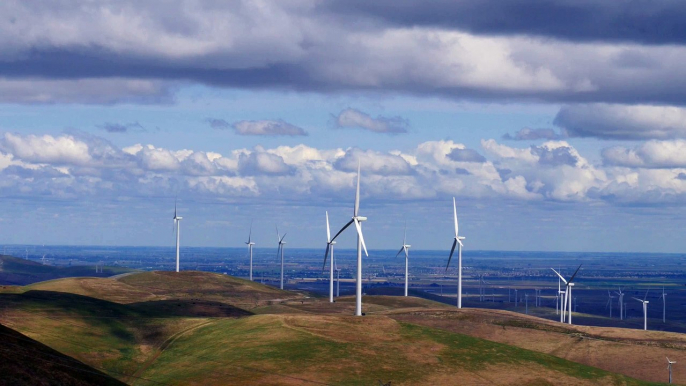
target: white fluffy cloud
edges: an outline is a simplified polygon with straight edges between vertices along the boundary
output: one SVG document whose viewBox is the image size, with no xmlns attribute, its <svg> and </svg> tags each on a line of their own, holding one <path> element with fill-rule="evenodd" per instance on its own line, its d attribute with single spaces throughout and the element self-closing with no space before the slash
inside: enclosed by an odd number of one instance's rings
<svg viewBox="0 0 686 386">
<path fill-rule="evenodd" d="M 236 197 L 275 198 L 313 203 L 343 196 L 353 189 L 358 159 L 362 167 L 365 196 L 387 200 L 418 200 L 455 196 L 479 199 L 546 200 L 559 201 L 609 201 L 636 202 L 686 199 L 686 141 L 651 141 L 632 149 L 610 148 L 603 152 L 603 165 L 593 165 L 566 141 L 549 141 L 530 147 L 510 147 L 491 139 L 481 141 L 484 156 L 462 144 L 449 140 L 424 142 L 411 149 L 384 152 L 351 148 L 318 149 L 303 145 L 269 148 L 237 149 L 225 154 L 186 149 L 175 150 L 139 144 L 121 149 L 97 137 L 82 135 L 40 136 L 5 133 L 0 141 L 0 173 L 3 177 L 0 190 L 25 195 L 38 194 L 74 199 L 85 196 L 170 195 L 184 189 L 216 199 Z"/>
</svg>

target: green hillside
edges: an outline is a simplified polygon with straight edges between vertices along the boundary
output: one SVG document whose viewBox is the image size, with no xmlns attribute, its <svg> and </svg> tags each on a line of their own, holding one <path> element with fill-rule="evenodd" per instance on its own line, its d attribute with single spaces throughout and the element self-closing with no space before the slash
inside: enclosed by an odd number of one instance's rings
<svg viewBox="0 0 686 386">
<path fill-rule="evenodd" d="M 88 385 L 103 385 L 120 386 L 125 384 L 106 374 L 50 348 L 45 345 L 0 324 L 0 384 L 5 385 L 71 385 L 75 386 Z"/>
</svg>

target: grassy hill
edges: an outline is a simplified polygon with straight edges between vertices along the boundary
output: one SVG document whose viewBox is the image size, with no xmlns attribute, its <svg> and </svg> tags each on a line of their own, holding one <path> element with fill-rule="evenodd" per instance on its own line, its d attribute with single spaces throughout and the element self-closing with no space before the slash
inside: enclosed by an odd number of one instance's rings
<svg viewBox="0 0 686 386">
<path fill-rule="evenodd" d="M 95 266 L 82 266 L 60 267 L 46 265 L 23 259 L 5 255 L 0 255 L 0 285 L 24 285 L 59 278 L 88 276 L 97 277 L 107 277 L 128 272 L 134 271 L 123 267 L 103 267 L 103 273 L 95 273 Z"/>
<path fill-rule="evenodd" d="M 363 318 L 329 315 L 257 315 L 248 318 L 233 320 L 214 320 L 178 338 L 142 373 L 143 377 L 167 384 L 187 384 L 201 379 L 205 385 L 230 383 L 234 385 L 273 384 L 300 384 L 375 385 L 379 380 L 396 385 L 443 384 L 466 384 L 551 385 L 555 384 L 586 385 L 597 384 L 640 385 L 645 383 L 630 378 L 544 354 L 468 336 L 397 321 L 384 316 L 372 316 Z"/>
<path fill-rule="evenodd" d="M 120 386 L 125 384 L 104 373 L 50 348 L 45 345 L 0 324 L 0 385 L 71 385 L 75 386 L 88 385 L 103 385 Z"/>
<path fill-rule="evenodd" d="M 395 384 L 452 384 L 458 378 L 462 384 L 599 384 L 640 385 L 640 381 L 583 364 L 582 360 L 568 361 L 556 350 L 545 350 L 546 345 L 562 347 L 573 334 L 556 330 L 561 327 L 552 322 L 538 329 L 522 322 L 520 314 L 502 313 L 497 317 L 465 313 L 447 305 L 416 297 L 364 296 L 365 318 L 353 317 L 354 297 L 344 297 L 331 304 L 326 299 L 309 297 L 302 293 L 283 291 L 256 283 L 223 275 L 201 272 L 142 272 L 115 278 L 68 278 L 12 288 L 0 293 L 0 322 L 55 349 L 127 383 L 140 384 L 318 384 L 378 384 L 378 380 Z M 528 336 L 540 344 L 526 345 Z"/>
</svg>

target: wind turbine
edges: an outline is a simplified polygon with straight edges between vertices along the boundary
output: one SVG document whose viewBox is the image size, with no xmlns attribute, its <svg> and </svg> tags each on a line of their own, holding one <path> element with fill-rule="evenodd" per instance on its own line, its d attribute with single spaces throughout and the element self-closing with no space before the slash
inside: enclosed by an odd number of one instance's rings
<svg viewBox="0 0 686 386">
<path fill-rule="evenodd" d="M 179 258 L 180 254 L 179 255 L 180 233 L 180 222 L 183 218 L 177 214 L 177 205 L 175 200 L 175 208 L 173 220 L 174 220 L 174 224 L 176 228 L 176 271 L 178 274 L 179 270 L 180 262 Z"/>
<path fill-rule="evenodd" d="M 662 294 L 661 296 L 663 304 L 663 323 L 666 323 L 666 297 L 667 295 L 664 290 L 664 286 L 663 288 Z"/>
<path fill-rule="evenodd" d="M 281 262 L 280 287 L 280 289 L 284 290 L 284 251 L 283 253 L 285 242 L 282 240 L 286 237 L 286 232 L 282 238 L 279 234 L 278 227 L 276 227 L 278 244 L 277 253 L 277 257 L 278 259 L 279 255 L 280 252 Z"/>
<path fill-rule="evenodd" d="M 618 287 L 618 291 L 615 291 L 615 293 L 619 296 L 620 310 L 620 320 L 623 320 L 624 318 L 624 301 L 623 303 L 624 294 L 621 287 Z"/>
<path fill-rule="evenodd" d="M 344 226 L 338 232 L 331 241 L 333 241 L 346 229 L 354 222 L 358 237 L 357 242 L 357 265 L 356 288 L 356 305 L 355 316 L 362 316 L 362 250 L 364 250 L 365 255 L 368 256 L 368 254 L 364 240 L 361 227 L 361 222 L 365 221 L 368 219 L 358 214 L 359 209 L 360 193 L 360 164 L 358 160 L 357 183 L 354 208 L 352 219 Z"/>
<path fill-rule="evenodd" d="M 551 268 L 565 284 L 566 286 L 563 303 L 564 303 L 563 310 L 563 319 L 565 312 L 568 312 L 567 320 L 568 324 L 572 324 L 572 288 L 574 285 L 573 281 L 578 272 L 581 267 L 581 264 L 575 272 L 568 281 L 563 278 L 558 272 Z"/>
<path fill-rule="evenodd" d="M 612 318 L 612 306 L 613 300 L 615 297 L 614 295 L 613 297 L 611 293 L 608 289 L 608 296 L 609 298 L 607 303 L 606 304 L 606 308 L 607 310 L 609 304 L 610 312 L 610 318 Z"/>
<path fill-rule="evenodd" d="M 668 362 L 669 378 L 669 384 L 672 384 L 672 364 L 674 364 L 677 362 L 675 361 L 671 361 L 667 356 L 666 358 Z"/>
<path fill-rule="evenodd" d="M 340 268 L 338 268 L 334 260 L 335 269 L 334 267 L 334 271 L 335 270 L 337 275 L 336 284 L 336 297 L 340 297 Z"/>
<path fill-rule="evenodd" d="M 458 223 L 456 211 L 456 204 L 455 199 L 453 196 L 454 212 L 454 223 L 455 237 L 452 246 L 448 262 L 446 267 L 446 271 L 447 271 L 453 255 L 456 245 L 460 244 L 459 245 L 458 250 L 458 279 L 457 302 L 457 307 L 462 309 L 462 250 L 463 244 L 461 240 L 463 240 L 466 238 L 458 235 Z"/>
<path fill-rule="evenodd" d="M 649 301 L 646 300 L 649 289 L 646 292 L 646 293 L 643 300 L 633 297 L 635 298 L 632 298 L 642 303 L 643 307 L 644 321 L 644 330 L 647 330 L 647 306 L 649 302 Z"/>
<path fill-rule="evenodd" d="M 248 241 L 244 243 L 248 246 L 249 250 L 250 267 L 249 268 L 249 280 L 253 282 L 253 247 L 255 243 L 251 241 L 252 222 L 251 222 Z"/>
<path fill-rule="evenodd" d="M 406 244 L 406 222 L 405 225 L 405 230 L 402 247 L 401 248 L 396 255 L 397 259 L 398 255 L 404 251 L 406 259 L 405 260 L 405 283 L 404 296 L 408 297 L 408 288 L 409 284 L 408 279 L 408 275 L 409 249 L 411 245 Z"/>
<path fill-rule="evenodd" d="M 328 211 L 324 213 L 326 213 L 326 223 L 327 239 L 327 243 L 322 270 L 324 270 L 329 252 L 331 256 L 329 279 L 330 277 L 329 290 L 329 299 L 330 303 L 334 303 L 334 249 L 334 245 L 336 242 L 331 240 L 330 233 L 330 228 L 329 224 Z"/>
<path fill-rule="evenodd" d="M 46 256 L 45 254 L 43 255 L 41 261 L 42 259 L 42 265 L 45 265 L 45 260 Z"/>
</svg>

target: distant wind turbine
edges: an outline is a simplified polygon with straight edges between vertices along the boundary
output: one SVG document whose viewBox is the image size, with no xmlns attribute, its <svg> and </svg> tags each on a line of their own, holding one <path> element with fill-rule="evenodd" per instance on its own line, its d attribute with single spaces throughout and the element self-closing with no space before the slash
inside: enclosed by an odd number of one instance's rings
<svg viewBox="0 0 686 386">
<path fill-rule="evenodd" d="M 611 293 L 608 289 L 608 296 L 609 298 L 607 303 L 606 304 L 606 309 L 607 309 L 609 305 L 610 312 L 610 316 L 608 317 L 612 318 L 612 306 L 613 300 L 615 297 L 614 295 L 613 297 Z"/>
<path fill-rule="evenodd" d="M 285 239 L 286 233 L 285 233 L 282 238 L 279 234 L 278 227 L 276 227 L 277 237 L 278 242 L 277 257 L 278 258 L 280 252 L 281 264 L 280 285 L 280 289 L 284 290 L 284 245 L 287 244 L 283 241 L 284 237 Z"/>
<path fill-rule="evenodd" d="M 42 259 L 42 265 L 45 265 L 45 260 L 46 256 L 45 254 L 43 255 L 41 261 Z"/>
<path fill-rule="evenodd" d="M 326 265 L 327 258 L 330 253 L 331 257 L 329 275 L 330 282 L 329 283 L 329 299 L 330 303 L 334 303 L 334 270 L 335 266 L 334 257 L 334 245 L 336 242 L 331 240 L 330 231 L 329 219 L 328 215 L 328 211 L 326 211 L 326 223 L 327 239 L 327 243 L 322 270 L 323 271 Z"/>
<path fill-rule="evenodd" d="M 356 288 L 356 305 L 355 316 L 361 316 L 362 314 L 362 250 L 364 250 L 365 255 L 368 256 L 368 254 L 364 240 L 361 227 L 361 222 L 366 221 L 367 217 L 359 216 L 360 188 L 360 164 L 358 160 L 357 185 L 356 190 L 354 210 L 352 219 L 344 226 L 339 231 L 332 239 L 331 241 L 335 240 L 340 234 L 352 224 L 354 223 L 356 228 L 358 237 L 357 244 L 357 265 Z"/>
<path fill-rule="evenodd" d="M 643 308 L 644 320 L 644 330 L 647 330 L 647 306 L 649 302 L 649 301 L 646 300 L 649 289 L 646 292 L 646 293 L 643 300 L 633 297 L 635 298 L 632 298 L 642 303 Z"/>
<path fill-rule="evenodd" d="M 404 296 L 408 297 L 408 291 L 409 281 L 408 277 L 409 269 L 408 271 L 409 255 L 409 248 L 412 246 L 406 243 L 406 222 L 405 225 L 405 229 L 402 247 L 400 249 L 396 255 L 396 259 L 400 253 L 404 252 L 405 256 L 405 281 Z"/>
<path fill-rule="evenodd" d="M 249 264 L 250 262 L 249 269 L 249 280 L 253 282 L 253 247 L 255 243 L 251 241 L 252 222 L 251 222 L 248 241 L 244 243 L 248 246 L 249 250 Z"/>
<path fill-rule="evenodd" d="M 672 364 L 674 364 L 677 362 L 675 361 L 671 361 L 667 356 L 666 358 L 668 362 L 669 378 L 669 384 L 672 384 Z"/>
<path fill-rule="evenodd" d="M 667 292 L 666 294 L 663 286 L 663 288 L 662 294 L 661 296 L 663 304 L 663 323 L 666 323 L 666 300 Z"/>
<path fill-rule="evenodd" d="M 618 287 L 618 291 L 615 291 L 615 293 L 619 296 L 620 312 L 620 320 L 622 320 L 625 318 L 624 305 L 625 304 L 623 300 L 624 298 L 624 294 L 621 287 Z"/>
<path fill-rule="evenodd" d="M 180 238 L 180 222 L 183 218 L 177 214 L 177 205 L 175 200 L 175 208 L 173 220 L 174 220 L 174 224 L 176 228 L 176 272 L 179 272 L 180 262 L 179 254 Z"/>
<path fill-rule="evenodd" d="M 551 268 L 566 285 L 564 296 L 563 314 L 563 320 L 564 318 L 564 314 L 568 312 L 567 319 L 568 324 L 572 324 L 572 288 L 574 285 L 573 281 L 578 272 L 581 267 L 581 264 L 575 272 L 568 281 L 564 279 L 565 278 L 552 268 Z"/>
<path fill-rule="evenodd" d="M 463 244 L 461 240 L 463 240 L 466 238 L 458 235 L 458 222 L 456 210 L 456 204 L 455 199 L 453 196 L 454 216 L 454 225 L 455 237 L 452 246 L 448 262 L 446 266 L 446 271 L 447 271 L 453 255 L 455 248 L 459 243 L 458 252 L 458 279 L 457 302 L 457 307 L 462 309 L 462 250 Z"/>
</svg>

